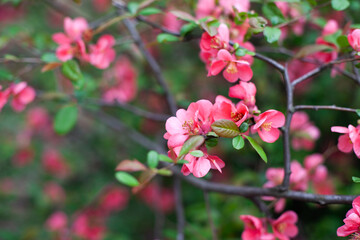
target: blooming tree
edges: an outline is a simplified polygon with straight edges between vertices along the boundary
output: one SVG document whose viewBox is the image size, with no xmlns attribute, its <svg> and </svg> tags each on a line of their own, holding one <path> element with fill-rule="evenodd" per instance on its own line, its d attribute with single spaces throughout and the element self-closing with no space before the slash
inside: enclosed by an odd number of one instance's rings
<svg viewBox="0 0 360 240">
<path fill-rule="evenodd" d="M 245 240 L 332 239 L 336 236 L 360 239 L 360 213 L 356 185 L 360 180 L 357 168 L 360 156 L 360 126 L 356 119 L 360 114 L 358 103 L 360 30 L 356 13 L 360 8 L 356 1 L 344 0 L 251 1 L 245 0 L 151 1 L 94 0 L 89 2 L 78 0 L 33 2 L 22 0 L 5 0 L 0 5 L 0 109 L 4 118 L 4 135 L 0 149 L 5 157 L 11 159 L 8 173 L 0 174 L 0 192 L 7 201 L 15 196 L 17 203 L 27 202 L 42 215 L 32 222 L 24 215 L 24 235 L 12 231 L 16 222 L 11 217 L 8 224 L 0 223 L 5 239 L 190 239 L 218 239 L 241 238 Z M 16 215 L 9 206 L 1 214 Z M 353 208 L 345 214 L 345 210 L 351 202 Z M 31 224 L 42 227 L 31 231 Z M 144 224 L 144 229 L 138 229 L 139 224 Z M 337 209 L 331 204 L 341 204 Z M 308 230 L 316 225 L 318 230 Z M 344 214 L 344 225 L 340 222 Z"/>
</svg>

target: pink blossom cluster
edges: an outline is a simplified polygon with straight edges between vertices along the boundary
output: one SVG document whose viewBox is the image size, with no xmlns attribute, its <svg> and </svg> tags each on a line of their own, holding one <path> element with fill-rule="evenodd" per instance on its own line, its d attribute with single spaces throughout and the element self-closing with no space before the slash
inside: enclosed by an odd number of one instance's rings
<svg viewBox="0 0 360 240">
<path fill-rule="evenodd" d="M 360 126 L 359 124 L 356 128 L 352 125 L 347 126 L 349 127 L 333 126 L 331 129 L 332 133 L 333 132 L 341 133 L 344 134 L 339 137 L 337 146 L 340 151 L 346 153 L 350 153 L 351 151 L 355 151 L 354 152 L 359 159 L 360 157 Z"/>
<path fill-rule="evenodd" d="M 350 239 L 359 239 L 360 235 L 360 196 L 359 196 L 353 200 L 352 205 L 353 208 L 349 210 L 346 214 L 346 218 L 343 220 L 345 224 L 337 229 L 337 236 L 341 237 L 345 237 L 350 235 L 353 237 Z"/>
<path fill-rule="evenodd" d="M 135 98 L 137 90 L 137 83 L 136 81 L 137 77 L 137 73 L 135 69 L 128 58 L 122 57 L 117 60 L 113 68 L 109 70 L 104 73 L 104 78 L 107 84 L 107 86 L 102 97 L 105 102 L 110 103 L 118 102 L 123 103 L 129 102 Z"/>
<path fill-rule="evenodd" d="M 320 136 L 320 130 L 309 120 L 309 116 L 304 112 L 295 112 L 293 115 L 291 122 L 290 129 L 292 137 L 292 147 L 297 150 L 302 149 L 308 150 L 312 150 L 314 147 L 315 142 Z"/>
<path fill-rule="evenodd" d="M 294 3 L 282 2 L 278 1 L 280 2 L 275 2 L 276 6 L 279 8 L 282 13 L 284 17 L 294 19 L 298 19 L 298 20 L 289 26 L 285 26 L 281 28 L 281 35 L 280 40 L 284 40 L 287 36 L 289 32 L 299 36 L 299 35 L 303 34 L 306 21 L 306 17 L 300 17 L 304 14 L 301 11 L 301 5 L 299 4 Z"/>
<path fill-rule="evenodd" d="M 226 15 L 233 15 L 235 14 L 234 9 L 239 12 L 248 12 L 250 8 L 250 1 L 248 0 L 222 0 L 218 1 L 212 0 L 199 0 L 196 9 L 196 17 L 200 19 L 208 16 L 212 16 L 216 18 L 217 18 L 223 13 Z"/>
<path fill-rule="evenodd" d="M 175 117 L 170 117 L 166 122 L 166 131 L 164 138 L 168 140 L 169 156 L 175 158 L 177 157 L 184 143 L 192 136 L 201 135 L 205 137 L 208 133 L 212 131 L 211 126 L 215 121 L 223 119 L 230 120 L 239 126 L 248 119 L 253 118 L 255 123 L 252 127 L 252 132 L 257 132 L 260 137 L 263 141 L 271 143 L 277 140 L 280 134 L 280 130 L 278 128 L 283 126 L 285 122 L 285 117 L 281 112 L 274 110 L 269 110 L 257 116 L 252 116 L 249 112 L 248 108 L 242 101 L 235 105 L 232 101 L 222 96 L 218 96 L 213 104 L 207 100 L 201 100 L 190 104 L 187 110 L 182 109 L 178 110 Z M 202 177 L 206 175 L 210 169 L 217 169 L 220 173 L 225 164 L 219 157 L 208 154 L 206 147 L 203 145 L 198 148 L 205 154 L 201 157 L 195 157 L 188 153 L 184 158 L 188 163 L 183 165 L 182 169 L 183 175 L 188 175 L 191 173 L 196 177 Z"/>
<path fill-rule="evenodd" d="M 250 56 L 238 57 L 235 55 L 233 47 L 229 44 L 230 34 L 229 29 L 226 24 L 222 23 L 217 29 L 218 33 L 214 36 L 211 36 L 209 33 L 205 32 L 202 35 L 200 43 L 201 52 L 200 55 L 202 61 L 206 63 L 206 67 L 208 71 L 208 76 L 213 76 L 217 75 L 222 71 L 225 79 L 230 82 L 235 82 L 239 79 L 243 81 L 248 81 L 252 79 L 253 73 L 249 61 L 251 62 L 252 57 Z"/>
<path fill-rule="evenodd" d="M 55 239 L 68 240 L 72 239 L 71 236 L 76 236 L 77 238 L 89 240 L 100 240 L 104 239 L 107 230 L 105 224 L 108 217 L 113 213 L 124 209 L 127 205 L 129 198 L 129 194 L 126 189 L 119 187 L 111 186 L 107 186 L 99 197 L 94 207 L 88 207 L 72 215 L 74 221 L 70 224 L 68 216 L 63 211 L 56 211 L 48 218 L 45 224 L 47 230 L 54 233 L 57 238 Z"/>
<path fill-rule="evenodd" d="M 21 82 L 17 83 L 13 83 L 6 89 L 4 91 L 0 85 L 0 111 L 1 111 L 3 107 L 4 107 L 12 96 L 12 100 L 10 104 L 14 111 L 19 112 L 24 110 L 26 106 L 34 100 L 36 95 L 35 90 L 31 87 L 25 82 Z"/>
<path fill-rule="evenodd" d="M 309 186 L 310 181 L 312 183 L 313 189 L 317 194 L 333 194 L 334 192 L 333 185 L 332 181 L 328 178 L 328 173 L 327 168 L 323 165 L 324 159 L 321 154 L 313 154 L 305 157 L 304 164 L 305 168 L 297 161 L 291 161 L 291 167 L 290 184 L 289 189 L 297 191 L 307 191 Z M 266 172 L 266 177 L 268 181 L 264 185 L 265 188 L 272 188 L 281 185 L 283 181 L 284 177 L 284 168 L 269 168 Z M 284 210 L 286 201 L 282 198 L 275 201 L 275 211 L 280 212 Z M 264 197 L 265 200 L 275 200 L 275 198 L 271 197 Z"/>
<path fill-rule="evenodd" d="M 284 240 L 289 240 L 294 237 L 298 234 L 298 229 L 296 225 L 298 218 L 297 214 L 293 211 L 286 211 L 276 219 L 260 218 L 250 215 L 241 215 L 240 218 L 245 224 L 245 228 L 241 236 L 243 240 L 273 240 L 277 239 Z M 267 223 L 269 223 L 272 229 L 272 233 L 268 233 Z"/>
<path fill-rule="evenodd" d="M 139 195 L 142 200 L 149 206 L 164 213 L 169 213 L 174 210 L 175 204 L 175 196 L 173 190 L 165 187 L 161 187 L 153 183 L 149 183 L 143 190 L 142 189 Z"/>
<path fill-rule="evenodd" d="M 86 19 L 80 17 L 73 20 L 68 17 L 64 18 L 64 29 L 65 33 L 55 33 L 52 37 L 55 42 L 59 45 L 56 51 L 56 56 L 60 61 L 65 62 L 75 57 L 83 61 L 88 62 L 96 67 L 100 69 L 104 69 L 108 68 L 110 64 L 115 58 L 116 54 L 114 49 L 112 48 L 115 44 L 115 40 L 113 36 L 108 34 L 102 35 L 95 44 L 86 44 L 91 40 L 92 36 L 92 32 L 87 23 Z"/>
</svg>

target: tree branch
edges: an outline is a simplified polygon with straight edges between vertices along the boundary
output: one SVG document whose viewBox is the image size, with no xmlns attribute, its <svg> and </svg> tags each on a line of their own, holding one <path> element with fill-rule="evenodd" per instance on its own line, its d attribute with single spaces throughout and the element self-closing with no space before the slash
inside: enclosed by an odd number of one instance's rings
<svg viewBox="0 0 360 240">
<path fill-rule="evenodd" d="M 348 108 L 344 107 L 339 107 L 335 105 L 297 105 L 294 107 L 295 111 L 304 110 L 317 110 L 315 111 L 322 110 L 334 110 L 339 111 L 352 112 L 356 113 L 357 109 Z"/>
</svg>

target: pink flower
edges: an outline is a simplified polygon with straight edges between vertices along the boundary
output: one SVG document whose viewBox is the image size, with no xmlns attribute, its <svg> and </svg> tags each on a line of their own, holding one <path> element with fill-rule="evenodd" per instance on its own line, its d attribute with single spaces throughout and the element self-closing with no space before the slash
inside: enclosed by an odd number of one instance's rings
<svg viewBox="0 0 360 240">
<path fill-rule="evenodd" d="M 244 82 L 240 81 L 238 84 L 231 87 L 230 86 L 229 93 L 229 97 L 241 99 L 245 102 L 243 103 L 249 107 L 251 107 L 255 106 L 255 102 L 256 88 L 255 84 L 251 82 Z"/>
<path fill-rule="evenodd" d="M 127 190 L 123 188 L 119 187 L 110 187 L 105 190 L 104 194 L 100 197 L 99 207 L 105 211 L 109 213 L 113 212 L 114 211 L 118 211 L 124 209 L 127 205 L 129 198 L 129 194 Z"/>
<path fill-rule="evenodd" d="M 290 238 L 295 237 L 298 233 L 298 229 L 295 224 L 296 223 L 298 219 L 297 214 L 293 211 L 286 211 L 276 220 L 271 220 L 271 223 L 274 234 L 278 239 L 283 240 L 290 240 Z"/>
<path fill-rule="evenodd" d="M 213 104 L 207 100 L 201 100 L 190 104 L 187 110 L 181 109 L 177 110 L 176 117 L 170 117 L 166 122 L 165 127 L 167 131 L 163 137 L 168 140 L 168 147 L 171 148 L 182 146 L 185 141 L 191 136 L 196 135 L 205 135 L 211 131 L 211 124 L 214 122 L 212 114 Z"/>
<path fill-rule="evenodd" d="M 82 39 L 85 32 L 89 29 L 87 21 L 83 18 L 78 18 L 71 20 L 68 16 L 64 20 L 64 27 L 65 33 L 57 33 L 53 34 L 52 39 L 59 45 L 56 51 L 56 55 L 59 60 L 64 62 L 69 60 L 73 58 L 74 56 L 78 55 L 82 57 L 86 58 L 86 50 L 84 41 Z"/>
<path fill-rule="evenodd" d="M 195 177 L 200 178 L 205 176 L 210 170 L 211 169 L 217 169 L 220 173 L 222 172 L 221 168 L 225 167 L 225 163 L 218 157 L 214 155 L 211 155 L 207 154 L 206 148 L 201 149 L 205 155 L 201 157 L 195 157 L 189 154 L 188 154 L 183 158 L 188 161 L 190 162 L 188 163 L 183 165 L 181 172 L 186 176 L 192 173 Z M 177 150 L 180 151 L 180 149 Z"/>
<path fill-rule="evenodd" d="M 162 22 L 163 20 L 163 26 L 167 29 L 172 31 L 179 32 L 182 26 L 183 22 L 177 18 L 174 14 L 168 11 L 166 11 L 166 14 L 165 12 Z"/>
<path fill-rule="evenodd" d="M 9 88 L 3 91 L 0 91 L 0 112 L 2 109 L 6 104 L 7 103 L 10 96 L 11 91 Z M 0 85 L 0 90 L 2 90 L 2 88 Z"/>
<path fill-rule="evenodd" d="M 34 160 L 34 156 L 35 154 L 33 149 L 31 148 L 23 148 L 16 152 L 15 156 L 13 158 L 13 164 L 18 167 L 23 167 L 27 165 L 33 161 Z"/>
<path fill-rule="evenodd" d="M 134 99 L 136 95 L 137 89 L 137 84 L 136 80 L 137 78 L 137 74 L 131 62 L 125 56 L 116 61 L 115 66 L 104 74 L 104 78 L 105 78 L 107 82 L 114 82 L 114 85 L 105 91 L 103 98 L 104 102 L 113 103 L 117 101 L 121 103 L 125 103 L 130 101 Z"/>
<path fill-rule="evenodd" d="M 230 82 L 235 82 L 239 79 L 240 79 L 244 81 L 248 81 L 252 79 L 253 73 L 249 63 L 245 61 L 241 60 L 238 60 L 226 50 L 225 49 L 221 49 L 218 53 L 217 55 L 217 59 L 212 62 L 208 73 L 208 76 L 214 76 L 218 74 L 225 68 L 223 72 L 223 74 L 224 78 Z"/>
<path fill-rule="evenodd" d="M 99 39 L 96 44 L 97 45 L 90 45 L 90 49 L 89 60 L 90 63 L 100 69 L 104 69 L 108 67 L 113 60 L 114 60 L 116 55 L 115 50 L 111 47 L 113 47 L 115 43 L 115 38 L 111 35 L 104 35 L 99 38 Z"/>
<path fill-rule="evenodd" d="M 280 133 L 280 131 L 278 128 L 282 127 L 285 123 L 285 118 L 284 114 L 278 111 L 274 110 L 269 110 L 256 117 L 255 119 L 256 123 L 253 127 L 253 130 L 257 132 L 262 140 L 266 142 L 271 143 L 275 142 L 279 137 Z"/>
<path fill-rule="evenodd" d="M 360 52 L 360 29 L 356 29 L 354 30 L 349 34 L 348 35 L 348 39 L 349 43 L 354 50 L 358 52 Z"/>
<path fill-rule="evenodd" d="M 103 214 L 103 212 L 96 209 L 88 209 L 78 214 L 75 219 L 72 226 L 72 230 L 75 235 L 84 239 L 91 240 L 100 240 L 104 238 L 105 233 L 106 229 L 105 224 L 105 220 Z"/>
<path fill-rule="evenodd" d="M 216 5 L 215 4 L 215 0 L 199 0 L 197 4 L 196 11 L 196 18 L 199 19 L 203 18 L 207 16 L 211 15 L 211 14 L 215 9 Z"/>
<path fill-rule="evenodd" d="M 226 119 L 231 120 L 238 126 L 239 126 L 247 119 L 249 111 L 247 107 L 247 106 L 240 102 L 236 106 L 228 99 L 220 95 L 216 97 L 216 98 L 214 106 L 213 115 L 214 120 Z"/>
<path fill-rule="evenodd" d="M 296 112 L 293 116 L 291 122 L 290 129 L 292 137 L 292 145 L 294 149 L 304 149 L 309 150 L 313 149 L 315 141 L 320 137 L 320 133 L 319 129 L 310 122 L 309 119 L 308 115 L 304 112 Z"/>
<path fill-rule="evenodd" d="M 347 127 L 349 128 L 336 126 L 330 128 L 332 132 L 344 133 L 344 135 L 340 136 L 338 140 L 338 149 L 343 152 L 348 153 L 353 149 L 357 157 L 360 158 L 360 133 L 358 127 L 356 129 L 354 126 L 350 125 Z"/>
<path fill-rule="evenodd" d="M 21 82 L 16 84 L 15 84 L 10 87 L 11 91 L 11 93 L 13 96 L 13 101 L 12 99 L 11 105 L 14 110 L 15 111 L 19 112 L 25 109 L 26 105 L 30 103 L 34 100 L 36 95 L 35 91 L 32 87 L 28 86 L 26 82 Z"/>
<path fill-rule="evenodd" d="M 264 226 L 263 221 L 262 219 L 249 215 L 241 215 L 240 218 L 244 223 L 245 225 L 245 229 L 242 234 L 241 236 L 242 240 L 275 240 L 275 236 L 273 234 L 267 233 L 266 226 Z"/>
<path fill-rule="evenodd" d="M 68 165 L 58 151 L 54 149 L 48 149 L 46 150 L 45 150 L 42 156 L 42 163 L 44 168 L 47 172 L 61 178 L 67 177 L 70 172 L 69 166 Z"/>
<path fill-rule="evenodd" d="M 58 232 L 63 231 L 67 226 L 67 221 L 68 223 L 67 217 L 65 213 L 60 211 L 58 211 L 54 213 L 47 219 L 46 224 L 46 226 L 49 231 Z"/>
<path fill-rule="evenodd" d="M 324 36 L 333 34 L 340 29 L 339 28 L 337 21 L 336 21 L 332 19 L 330 19 L 324 27 L 321 35 Z"/>
<path fill-rule="evenodd" d="M 348 211 L 346 215 L 346 218 L 343 220 L 345 224 L 337 229 L 337 236 L 342 237 L 349 236 L 347 235 L 354 234 L 360 234 L 360 197 L 356 197 L 358 198 L 355 198 L 352 204 L 353 208 Z"/>
<path fill-rule="evenodd" d="M 229 43 L 229 35 L 230 37 L 229 29 L 226 24 L 221 23 L 217 30 L 218 32 L 215 36 L 211 36 L 206 32 L 203 33 L 200 42 L 200 46 L 201 50 L 207 52 L 212 52 L 215 56 L 217 52 L 217 51 L 221 49 L 226 49 L 230 46 Z"/>
<path fill-rule="evenodd" d="M 219 0 L 219 5 L 224 9 L 224 13 L 229 15 L 230 14 L 234 14 L 234 8 L 239 12 L 248 12 L 250 9 L 250 1 L 248 0 Z"/>
</svg>

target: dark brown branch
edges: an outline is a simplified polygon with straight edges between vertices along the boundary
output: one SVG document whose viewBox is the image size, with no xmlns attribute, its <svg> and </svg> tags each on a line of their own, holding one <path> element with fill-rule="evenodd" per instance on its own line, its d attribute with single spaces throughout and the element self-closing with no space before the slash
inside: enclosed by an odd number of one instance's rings
<svg viewBox="0 0 360 240">
<path fill-rule="evenodd" d="M 356 113 L 357 110 L 355 109 L 343 107 L 339 107 L 335 105 L 297 105 L 294 107 L 295 111 L 304 110 L 323 110 L 321 109 L 328 110 L 332 110 L 341 111 L 352 112 Z"/>
<path fill-rule="evenodd" d="M 176 240 L 183 240 L 185 239 L 184 230 L 185 224 L 185 220 L 184 209 L 182 201 L 182 196 L 181 185 L 182 187 L 181 179 L 177 176 L 175 176 L 174 179 L 174 190 L 175 198 L 176 204 L 175 202 L 176 207 L 177 227 L 177 236 Z"/>
<path fill-rule="evenodd" d="M 293 87 L 291 84 L 288 72 L 288 67 L 286 64 L 284 75 L 283 73 L 286 91 L 287 101 L 287 107 L 286 120 L 285 125 L 283 129 L 283 135 L 284 167 L 285 173 L 283 181 L 281 188 L 284 192 L 285 191 L 289 189 L 291 170 L 291 156 L 290 135 L 290 127 L 292 116 L 294 111 L 293 102 Z"/>
</svg>

